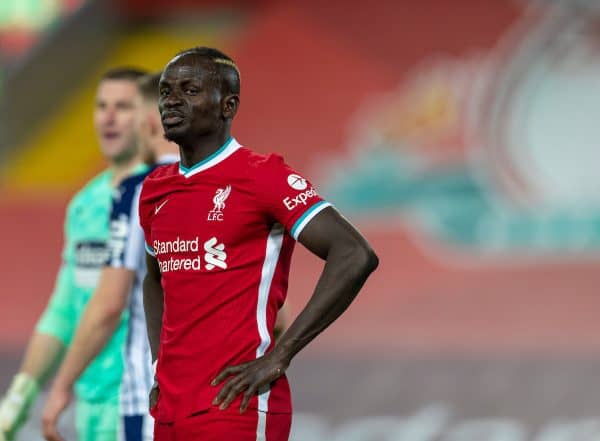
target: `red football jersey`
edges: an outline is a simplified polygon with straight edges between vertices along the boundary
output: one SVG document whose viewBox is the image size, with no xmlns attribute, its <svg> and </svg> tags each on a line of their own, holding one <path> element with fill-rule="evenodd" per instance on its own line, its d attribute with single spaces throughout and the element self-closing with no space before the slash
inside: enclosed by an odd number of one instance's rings
<svg viewBox="0 0 600 441">
<path fill-rule="evenodd" d="M 213 387 L 209 384 L 224 367 L 249 361 L 264 355 L 274 345 L 273 332 L 277 312 L 285 301 L 292 251 L 297 237 L 309 221 L 329 204 L 321 199 L 310 183 L 284 163 L 279 155 L 263 156 L 239 145 L 235 139 L 231 139 L 213 155 L 187 169 L 178 163 L 157 168 L 144 181 L 140 202 L 140 221 L 144 230 L 148 252 L 156 257 L 161 271 L 164 294 L 164 310 L 157 373 L 161 398 L 151 414 L 160 422 L 172 422 L 208 408 L 222 386 Z M 291 412 L 291 398 L 287 379 L 283 376 L 252 400 L 249 407 L 262 411 Z M 239 396 L 232 406 L 241 404 Z"/>
</svg>

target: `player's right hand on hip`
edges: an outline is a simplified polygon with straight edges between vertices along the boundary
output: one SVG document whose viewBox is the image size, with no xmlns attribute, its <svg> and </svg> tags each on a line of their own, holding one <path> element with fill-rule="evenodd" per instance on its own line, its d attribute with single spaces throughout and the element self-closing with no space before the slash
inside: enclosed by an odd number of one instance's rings
<svg viewBox="0 0 600 441">
<path fill-rule="evenodd" d="M 149 395 L 149 410 L 151 411 L 156 405 L 158 401 L 159 391 L 159 386 L 157 381 L 155 380 Z"/>
<path fill-rule="evenodd" d="M 30 376 L 24 373 L 18 373 L 13 379 L 10 387 L 0 402 L 0 441 L 13 441 L 18 431 L 25 423 L 28 419 L 29 411 L 39 392 L 39 387 L 36 380 Z"/>
</svg>

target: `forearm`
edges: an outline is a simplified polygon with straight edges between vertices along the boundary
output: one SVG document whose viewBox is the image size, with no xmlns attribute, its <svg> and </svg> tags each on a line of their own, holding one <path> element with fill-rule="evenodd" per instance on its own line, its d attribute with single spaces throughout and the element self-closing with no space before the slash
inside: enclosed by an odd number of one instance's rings
<svg viewBox="0 0 600 441">
<path fill-rule="evenodd" d="M 304 309 L 280 339 L 272 351 L 264 356 L 250 362 L 226 367 L 214 378 L 211 384 L 215 387 L 229 377 L 227 382 L 218 393 L 213 403 L 221 409 L 226 409 L 238 395 L 244 391 L 239 411 L 245 412 L 252 396 L 281 376 L 285 371 L 295 355 L 346 310 L 372 271 L 376 268 L 378 261 L 376 256 L 364 241 L 347 241 L 341 244 L 323 248 L 313 247 L 319 256 L 326 258 L 327 262 L 313 295 Z"/>
<path fill-rule="evenodd" d="M 285 331 L 289 325 L 289 315 L 287 301 L 279 310 L 277 314 L 276 322 L 274 328 L 274 335 L 275 339 L 279 339 L 279 338 Z"/>
<path fill-rule="evenodd" d="M 51 335 L 37 332 L 34 332 L 29 342 L 19 371 L 25 373 L 34 379 L 41 387 L 53 372 L 61 359 L 65 348 L 64 344 L 57 338 Z"/>
<path fill-rule="evenodd" d="M 330 250 L 325 266 L 311 299 L 280 339 L 275 347 L 274 352 L 288 363 L 303 348 L 343 313 L 353 301 L 370 274 L 377 267 L 377 258 L 370 248 L 356 247 L 347 248 L 339 247 Z"/>
<path fill-rule="evenodd" d="M 161 329 L 162 327 L 163 305 L 164 297 L 162 287 L 159 281 L 148 274 L 144 280 L 143 290 L 144 294 L 144 306 L 148 337 L 153 361 L 157 360 L 159 351 Z"/>
<path fill-rule="evenodd" d="M 92 298 L 81 320 L 71 345 L 68 350 L 57 374 L 55 382 L 66 388 L 71 388 L 75 382 L 87 367 L 104 348 L 116 330 L 121 320 L 121 313 L 119 310 L 111 311 L 105 309 L 93 298 Z"/>
</svg>

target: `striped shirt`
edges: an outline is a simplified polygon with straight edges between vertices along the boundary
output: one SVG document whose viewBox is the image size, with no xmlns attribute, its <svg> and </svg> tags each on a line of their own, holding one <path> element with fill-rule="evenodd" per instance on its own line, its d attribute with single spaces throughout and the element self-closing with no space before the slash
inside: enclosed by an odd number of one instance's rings
<svg viewBox="0 0 600 441">
<path fill-rule="evenodd" d="M 108 267 L 123 268 L 136 272 L 128 303 L 129 319 L 128 333 L 124 350 L 124 370 L 121 383 L 120 400 L 121 414 L 125 416 L 144 415 L 148 413 L 148 395 L 154 381 L 150 348 L 148 342 L 143 300 L 142 286 L 146 271 L 144 244 L 144 233 L 140 226 L 138 212 L 139 199 L 143 181 L 148 173 L 135 174 L 124 180 L 114 194 L 111 214 Z M 161 163 L 169 163 L 179 160 L 176 155 L 161 157 Z"/>
</svg>

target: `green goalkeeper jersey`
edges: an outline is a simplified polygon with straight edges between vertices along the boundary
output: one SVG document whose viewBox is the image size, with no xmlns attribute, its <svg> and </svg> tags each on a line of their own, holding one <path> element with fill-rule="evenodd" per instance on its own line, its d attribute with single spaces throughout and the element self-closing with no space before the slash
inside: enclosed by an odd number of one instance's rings
<svg viewBox="0 0 600 441">
<path fill-rule="evenodd" d="M 100 274 L 108 255 L 107 241 L 109 237 L 109 218 L 113 188 L 111 182 L 113 172 L 105 171 L 88 182 L 70 201 L 66 213 L 62 262 L 57 278 L 55 288 L 49 302 L 36 327 L 38 332 L 54 336 L 66 345 L 70 344 L 86 306 L 95 290 Z M 117 398 L 123 369 L 122 352 L 127 326 L 125 313 L 116 331 L 106 346 L 81 375 L 75 386 L 76 398 L 91 402 L 99 402 Z M 140 166 L 139 172 L 146 166 Z"/>
</svg>

